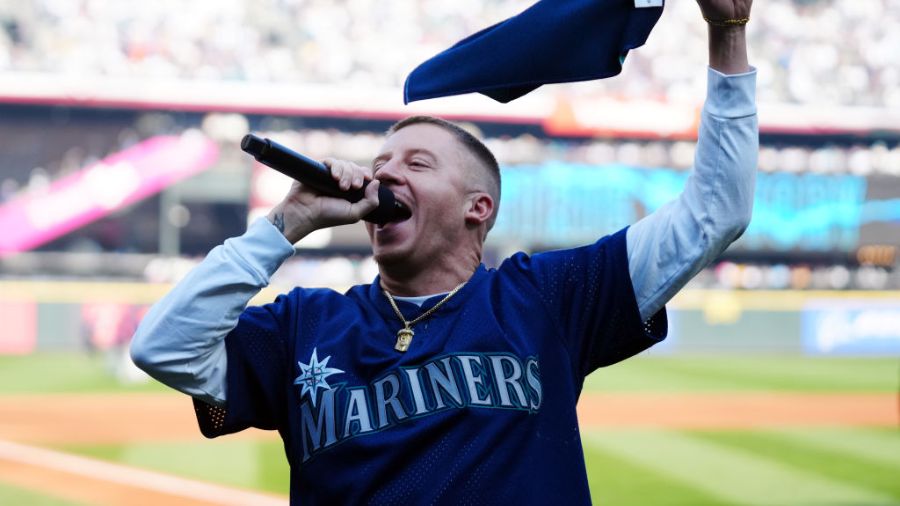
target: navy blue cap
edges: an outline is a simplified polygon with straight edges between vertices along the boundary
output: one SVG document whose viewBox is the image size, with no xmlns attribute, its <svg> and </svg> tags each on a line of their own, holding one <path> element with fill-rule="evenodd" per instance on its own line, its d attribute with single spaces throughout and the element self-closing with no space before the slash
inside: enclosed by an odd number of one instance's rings
<svg viewBox="0 0 900 506">
<path fill-rule="evenodd" d="M 437 97 L 477 92 L 503 103 L 516 99 L 545 84 L 590 80 L 610 77 L 620 73 L 624 59 L 629 50 L 643 45 L 661 15 L 663 7 L 636 7 L 635 4 L 662 4 L 652 0 L 541 0 L 518 15 L 475 33 L 421 64 L 408 75 L 404 88 L 404 103 Z"/>
</svg>

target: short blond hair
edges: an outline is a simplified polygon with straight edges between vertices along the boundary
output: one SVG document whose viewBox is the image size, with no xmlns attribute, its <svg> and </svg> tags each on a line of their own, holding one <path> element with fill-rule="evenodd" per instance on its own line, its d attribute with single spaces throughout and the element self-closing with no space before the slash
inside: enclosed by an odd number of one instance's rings
<svg viewBox="0 0 900 506">
<path fill-rule="evenodd" d="M 452 134 L 464 149 L 471 154 L 481 167 L 483 173 L 487 176 L 488 192 L 494 200 L 494 210 L 488 221 L 488 231 L 492 228 L 496 219 L 499 208 L 501 192 L 501 178 L 499 165 L 496 158 L 486 145 L 475 136 L 459 126 L 453 123 L 438 117 L 423 115 L 418 115 L 405 118 L 392 125 L 387 132 L 388 136 L 406 127 L 417 124 L 428 124 L 437 126 Z"/>
</svg>

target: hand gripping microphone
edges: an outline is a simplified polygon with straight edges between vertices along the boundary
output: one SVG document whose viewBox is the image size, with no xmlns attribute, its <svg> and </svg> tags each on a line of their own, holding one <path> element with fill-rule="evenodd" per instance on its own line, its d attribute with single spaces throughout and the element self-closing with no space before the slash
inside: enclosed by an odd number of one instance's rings
<svg viewBox="0 0 900 506">
<path fill-rule="evenodd" d="M 355 203 L 364 198 L 365 189 L 371 181 L 364 181 L 363 186 L 355 190 L 341 190 L 337 181 L 333 179 L 329 169 L 322 163 L 311 159 L 279 144 L 267 138 L 262 138 L 252 134 L 246 134 L 241 141 L 241 149 L 250 154 L 258 161 L 302 183 L 323 195 L 339 198 Z M 366 221 L 379 224 L 408 219 L 411 215 L 410 210 L 396 199 L 392 191 L 382 185 L 378 189 L 379 206 L 374 210 L 362 218 Z"/>
</svg>

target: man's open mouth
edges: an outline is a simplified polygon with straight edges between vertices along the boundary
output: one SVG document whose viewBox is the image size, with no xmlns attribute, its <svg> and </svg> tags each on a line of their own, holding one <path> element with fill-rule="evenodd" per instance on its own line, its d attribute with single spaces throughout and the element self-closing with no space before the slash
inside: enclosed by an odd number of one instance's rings
<svg viewBox="0 0 900 506">
<path fill-rule="evenodd" d="M 398 200 L 395 200 L 395 211 L 397 219 L 391 221 L 404 221 L 410 218 L 412 214 L 412 212 L 409 206 Z"/>
<path fill-rule="evenodd" d="M 408 220 L 411 216 L 412 212 L 409 206 L 395 197 L 391 217 L 385 221 L 380 223 L 376 223 L 376 230 L 382 230 L 394 224 Z"/>
</svg>

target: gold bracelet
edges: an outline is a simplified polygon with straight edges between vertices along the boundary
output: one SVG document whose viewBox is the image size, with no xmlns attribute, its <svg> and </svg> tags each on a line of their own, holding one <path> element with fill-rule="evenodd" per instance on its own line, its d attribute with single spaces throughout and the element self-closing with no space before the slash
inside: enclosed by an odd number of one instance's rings
<svg viewBox="0 0 900 506">
<path fill-rule="evenodd" d="M 736 19 L 716 20 L 712 20 L 708 18 L 704 15 L 704 20 L 709 24 L 713 26 L 720 27 L 742 26 L 747 24 L 749 21 L 749 17 L 740 18 Z"/>
</svg>

